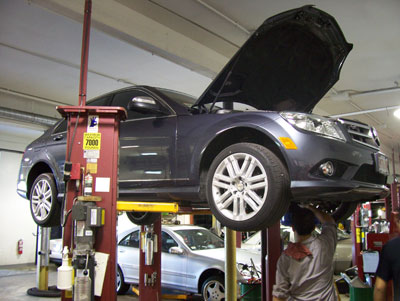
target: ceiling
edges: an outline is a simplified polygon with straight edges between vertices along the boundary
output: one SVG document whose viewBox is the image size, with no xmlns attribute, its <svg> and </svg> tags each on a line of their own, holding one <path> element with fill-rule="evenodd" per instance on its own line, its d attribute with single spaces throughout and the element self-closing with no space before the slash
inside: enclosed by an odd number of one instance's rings
<svg viewBox="0 0 400 301">
<path fill-rule="evenodd" d="M 135 84 L 165 87 L 198 96 L 256 28 L 267 18 L 280 12 L 307 4 L 310 1 L 294 0 L 277 1 L 269 0 L 94 0 L 92 8 L 92 27 L 90 39 L 88 85 L 88 99 L 112 90 Z M 59 118 L 55 105 L 78 103 L 78 94 L 84 0 L 0 0 L 0 107 L 40 115 Z M 325 115 L 336 115 L 351 114 L 345 118 L 360 120 L 376 127 L 383 144 L 382 150 L 392 159 L 392 148 L 398 165 L 400 146 L 400 120 L 393 116 L 394 109 L 400 106 L 400 17 L 400 0 L 377 1 L 373 0 L 315 0 L 314 5 L 334 16 L 340 25 L 348 42 L 353 43 L 354 47 L 342 68 L 340 80 L 318 105 L 314 112 Z M 43 130 L 41 126 L 12 121 L 2 116 L 0 120 L 0 149 L 16 143 L 17 137 L 22 137 L 21 150 L 29 137 L 33 137 Z M 10 137 L 4 139 L 7 132 Z"/>
</svg>

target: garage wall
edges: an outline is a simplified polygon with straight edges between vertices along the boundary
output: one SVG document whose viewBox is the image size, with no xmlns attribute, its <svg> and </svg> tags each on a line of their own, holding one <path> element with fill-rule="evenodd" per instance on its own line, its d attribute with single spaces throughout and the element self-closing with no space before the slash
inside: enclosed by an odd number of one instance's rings
<svg viewBox="0 0 400 301">
<path fill-rule="evenodd" d="M 31 216 L 28 201 L 20 197 L 16 192 L 16 184 L 20 162 L 23 153 L 7 151 L 0 151 L 0 189 L 1 193 L 0 202 L 1 206 L 0 215 L 0 265 L 5 265 L 30 263 L 35 261 L 36 235 L 37 228 Z M 23 254 L 17 255 L 17 243 L 19 239 L 23 239 Z"/>
</svg>

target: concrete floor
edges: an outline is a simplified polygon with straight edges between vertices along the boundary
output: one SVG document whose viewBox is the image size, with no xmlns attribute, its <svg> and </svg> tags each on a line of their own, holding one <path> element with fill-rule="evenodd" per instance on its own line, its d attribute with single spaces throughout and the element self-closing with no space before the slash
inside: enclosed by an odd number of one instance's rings
<svg viewBox="0 0 400 301">
<path fill-rule="evenodd" d="M 23 301 L 27 300 L 44 301 L 61 301 L 60 297 L 53 298 L 51 297 L 35 297 L 27 294 L 28 289 L 37 287 L 36 280 L 36 266 L 32 264 L 26 264 L 28 265 L 6 266 L 0 266 L 0 301 Z M 48 285 L 51 286 L 56 285 L 57 281 L 57 267 L 53 264 L 49 264 Z M 117 296 L 117 301 L 138 301 L 139 299 L 133 292 L 129 292 L 125 295 Z M 201 300 L 200 296 L 195 296 L 190 300 L 197 301 Z"/>
<path fill-rule="evenodd" d="M 36 297 L 27 294 L 28 289 L 36 287 L 36 268 L 32 263 L 27 265 L 7 266 L 0 267 L 0 301 L 22 301 L 26 300 L 45 301 L 58 301 L 62 298 Z M 56 266 L 50 263 L 49 272 L 49 286 L 56 285 L 57 277 Z M 117 301 L 138 301 L 139 299 L 136 295 L 131 292 L 129 294 L 117 297 Z M 340 295 L 342 301 L 348 301 L 349 297 L 345 295 Z M 201 300 L 200 296 L 195 296 L 192 300 Z"/>
</svg>

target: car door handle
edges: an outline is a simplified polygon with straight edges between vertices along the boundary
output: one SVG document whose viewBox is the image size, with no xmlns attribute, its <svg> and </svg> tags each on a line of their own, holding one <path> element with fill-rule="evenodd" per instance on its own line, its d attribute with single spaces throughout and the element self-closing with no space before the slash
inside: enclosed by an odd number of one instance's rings
<svg viewBox="0 0 400 301">
<path fill-rule="evenodd" d="M 59 141 L 63 139 L 63 135 L 58 135 L 54 137 L 53 140 L 55 141 Z"/>
<path fill-rule="evenodd" d="M 125 250 L 119 250 L 119 253 L 125 253 Z"/>
</svg>

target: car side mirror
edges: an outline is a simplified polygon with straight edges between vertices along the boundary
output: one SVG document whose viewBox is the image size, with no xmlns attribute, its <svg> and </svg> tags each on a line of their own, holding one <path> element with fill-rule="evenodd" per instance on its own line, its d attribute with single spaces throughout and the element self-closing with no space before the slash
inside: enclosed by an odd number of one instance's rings
<svg viewBox="0 0 400 301">
<path fill-rule="evenodd" d="M 182 248 L 178 247 L 172 247 L 169 249 L 169 253 L 172 254 L 182 255 L 184 254 L 184 250 Z"/>
<path fill-rule="evenodd" d="M 131 111 L 136 111 L 141 113 L 154 114 L 164 114 L 165 112 L 163 109 L 153 98 L 145 96 L 137 96 L 139 97 L 135 97 L 129 102 L 128 106 L 128 110 Z"/>
</svg>

